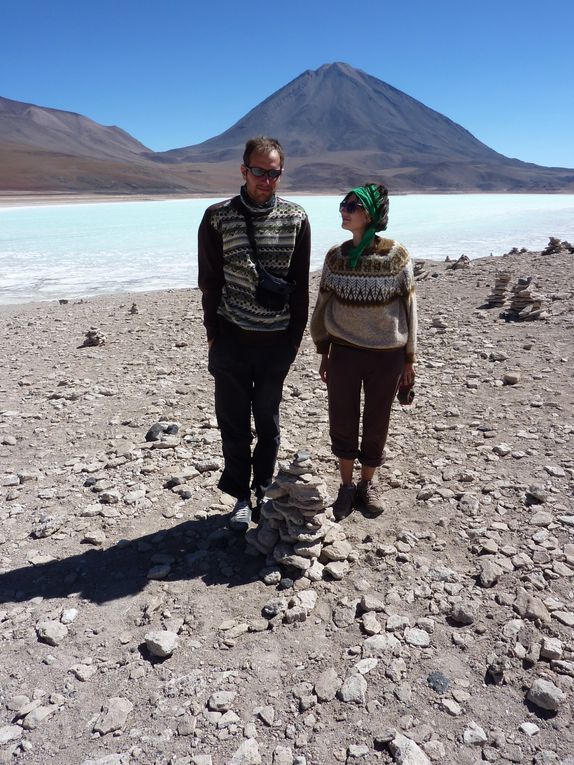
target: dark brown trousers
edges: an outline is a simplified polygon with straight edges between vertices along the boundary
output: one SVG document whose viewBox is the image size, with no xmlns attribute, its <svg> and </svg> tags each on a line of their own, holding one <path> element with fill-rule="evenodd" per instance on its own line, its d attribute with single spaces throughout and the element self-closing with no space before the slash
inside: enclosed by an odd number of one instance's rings
<svg viewBox="0 0 574 765">
<path fill-rule="evenodd" d="M 361 464 L 371 467 L 382 465 L 384 448 L 388 432 L 391 408 L 403 372 L 405 360 L 405 348 L 383 351 L 376 351 L 332 344 L 327 365 L 327 379 L 331 446 L 333 454 L 339 458 L 352 460 L 358 459 Z M 361 414 L 361 393 L 363 389 L 364 395 L 361 442 L 359 447 L 359 430 Z"/>
</svg>

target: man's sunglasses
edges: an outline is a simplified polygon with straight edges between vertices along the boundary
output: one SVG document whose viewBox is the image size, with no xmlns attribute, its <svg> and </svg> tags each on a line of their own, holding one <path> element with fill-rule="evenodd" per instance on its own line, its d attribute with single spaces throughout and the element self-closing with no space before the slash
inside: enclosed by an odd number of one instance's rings
<svg viewBox="0 0 574 765">
<path fill-rule="evenodd" d="M 345 211 L 349 213 L 354 213 L 358 209 L 364 209 L 364 205 L 362 203 L 355 201 L 347 201 L 343 200 L 339 206 L 339 211 L 341 212 Z"/>
<path fill-rule="evenodd" d="M 282 170 L 275 169 L 271 169 L 267 170 L 263 168 L 259 167 L 253 167 L 245 165 L 245 166 L 255 177 L 259 178 L 266 177 L 272 180 L 276 180 L 282 175 Z"/>
</svg>

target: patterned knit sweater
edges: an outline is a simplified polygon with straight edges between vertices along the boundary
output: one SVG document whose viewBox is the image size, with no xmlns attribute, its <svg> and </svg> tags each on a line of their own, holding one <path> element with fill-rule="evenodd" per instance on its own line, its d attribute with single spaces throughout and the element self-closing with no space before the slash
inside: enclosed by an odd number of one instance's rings
<svg viewBox="0 0 574 765">
<path fill-rule="evenodd" d="M 284 309 L 277 313 L 260 306 L 255 299 L 255 291 L 258 279 L 254 263 L 250 257 L 251 248 L 248 239 L 244 217 L 229 200 L 209 206 L 199 227 L 198 253 L 198 283 L 201 290 L 205 324 L 208 340 L 218 335 L 219 317 L 231 323 L 245 340 L 266 332 L 270 340 L 275 332 L 288 332 L 294 345 L 300 345 L 308 314 L 308 288 L 310 249 L 310 229 L 306 213 L 299 205 L 277 197 L 273 207 L 252 215 L 259 259 L 265 268 L 273 274 L 296 281 L 296 287 Z"/>
<path fill-rule="evenodd" d="M 412 265 L 408 252 L 402 245 L 392 240 L 376 237 L 372 250 L 362 255 L 355 269 L 349 268 L 348 253 L 351 245 L 350 241 L 334 247 L 327 254 L 323 268 L 318 298 L 311 321 L 311 335 L 319 353 L 327 354 L 331 342 L 376 350 L 385 350 L 406 347 L 406 361 L 414 362 L 416 350 L 417 312 Z"/>
</svg>

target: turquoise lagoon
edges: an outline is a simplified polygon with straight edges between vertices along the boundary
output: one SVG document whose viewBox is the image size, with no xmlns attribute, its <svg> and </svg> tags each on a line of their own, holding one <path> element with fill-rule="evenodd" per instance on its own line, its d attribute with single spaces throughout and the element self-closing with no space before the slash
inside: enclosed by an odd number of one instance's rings
<svg viewBox="0 0 574 765">
<path fill-rule="evenodd" d="M 197 228 L 206 207 L 216 199 L 188 199 L 181 200 L 96 203 L 0 208 L 0 303 L 5 304 L 99 295 L 108 293 L 196 287 Z M 574 195 L 412 195 L 391 197 L 389 236 L 403 242 L 414 258 L 453 259 L 465 254 L 471 258 L 503 254 L 513 247 L 542 250 L 551 235 L 574 242 Z M 341 230 L 337 196 L 291 196 L 285 196 L 302 204 L 308 212 L 312 227 L 312 269 L 319 269 L 327 248 L 347 237 Z"/>
</svg>

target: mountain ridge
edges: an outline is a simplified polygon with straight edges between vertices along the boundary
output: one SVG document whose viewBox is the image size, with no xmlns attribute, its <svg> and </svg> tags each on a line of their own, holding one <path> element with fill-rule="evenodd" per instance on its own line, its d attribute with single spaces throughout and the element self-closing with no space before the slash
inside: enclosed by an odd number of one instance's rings
<svg viewBox="0 0 574 765">
<path fill-rule="evenodd" d="M 87 191 L 117 193 L 185 193 L 224 194 L 238 189 L 238 170 L 246 139 L 254 135 L 275 135 L 281 140 L 287 157 L 282 189 L 289 192 L 306 191 L 314 193 L 340 191 L 366 179 L 379 178 L 394 192 L 574 192 L 574 168 L 548 168 L 505 156 L 488 147 L 462 126 L 384 81 L 340 61 L 305 71 L 259 103 L 223 132 L 198 144 L 155 153 L 117 126 L 103 126 L 79 114 L 0 98 L 0 190 Z"/>
</svg>

